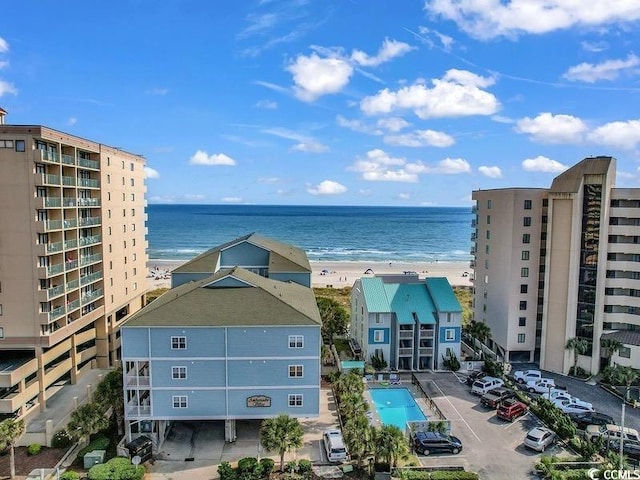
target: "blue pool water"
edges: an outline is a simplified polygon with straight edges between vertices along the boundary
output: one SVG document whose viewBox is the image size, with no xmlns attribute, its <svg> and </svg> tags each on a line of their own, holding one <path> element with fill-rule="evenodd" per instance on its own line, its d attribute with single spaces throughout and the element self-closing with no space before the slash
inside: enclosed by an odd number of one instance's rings
<svg viewBox="0 0 640 480">
<path fill-rule="evenodd" d="M 427 419 L 416 403 L 408 389 L 404 388 L 374 389 L 369 390 L 369 391 L 378 414 L 383 424 L 388 425 L 396 425 L 403 431 L 405 430 L 407 421 L 426 421 Z"/>
</svg>

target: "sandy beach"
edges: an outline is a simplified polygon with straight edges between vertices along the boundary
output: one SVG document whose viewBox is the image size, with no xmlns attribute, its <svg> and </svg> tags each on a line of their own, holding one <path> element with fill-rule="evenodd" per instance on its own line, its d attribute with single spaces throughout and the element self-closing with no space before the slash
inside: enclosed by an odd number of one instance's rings
<svg viewBox="0 0 640 480">
<path fill-rule="evenodd" d="M 312 287 L 327 287 L 340 288 L 353 285 L 356 279 L 365 276 L 372 276 L 376 274 L 403 274 L 407 272 L 416 272 L 420 278 L 433 277 L 446 277 L 452 286 L 472 286 L 471 280 L 473 273 L 468 262 L 418 262 L 414 263 L 352 262 L 311 262 L 312 272 Z M 149 271 L 148 278 L 150 289 L 165 288 L 170 287 L 170 271 L 186 262 L 178 260 L 150 260 L 148 264 Z"/>
</svg>

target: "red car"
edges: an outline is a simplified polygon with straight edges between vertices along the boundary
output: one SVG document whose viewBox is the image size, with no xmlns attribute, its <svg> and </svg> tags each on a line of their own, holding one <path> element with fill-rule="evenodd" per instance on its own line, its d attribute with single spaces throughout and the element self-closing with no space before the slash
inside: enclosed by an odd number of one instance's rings
<svg viewBox="0 0 640 480">
<path fill-rule="evenodd" d="M 528 407 L 523 403 L 519 401 L 512 399 L 503 401 L 498 408 L 496 413 L 497 417 L 513 422 L 517 418 L 524 415 L 528 412 Z"/>
</svg>

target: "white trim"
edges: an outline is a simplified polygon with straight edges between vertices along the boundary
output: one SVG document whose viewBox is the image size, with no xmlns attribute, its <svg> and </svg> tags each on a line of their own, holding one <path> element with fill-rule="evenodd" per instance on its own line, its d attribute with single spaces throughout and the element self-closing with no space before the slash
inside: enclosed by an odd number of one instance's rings
<svg viewBox="0 0 640 480">
<path fill-rule="evenodd" d="M 171 369 L 172 380 L 183 380 L 187 379 L 187 366 L 182 366 L 178 365 L 180 366 L 172 366 Z M 181 371 L 182 373 L 183 371 L 184 376 L 180 376 Z M 176 373 L 178 373 L 178 376 L 176 376 Z"/>
<path fill-rule="evenodd" d="M 289 390 L 293 388 L 298 389 L 320 389 L 319 385 L 315 384 L 300 385 L 296 384 L 294 385 L 280 385 L 276 386 L 262 385 L 238 386 L 232 386 L 202 387 L 190 386 L 178 387 L 174 386 L 158 387 L 153 388 L 154 391 L 181 391 L 181 389 L 192 391 L 198 390 L 205 391 L 231 390 L 238 391 L 244 390 L 251 391 L 258 390 L 262 391 L 279 390 Z M 129 390 L 139 390 L 137 389 L 126 389 Z"/>
<path fill-rule="evenodd" d="M 170 342 L 171 350 L 186 350 L 187 348 L 187 337 L 184 335 L 172 335 L 170 338 Z M 183 343 L 179 340 L 184 339 L 184 347 L 179 346 Z M 176 340 L 175 344 L 177 345 L 175 347 L 174 345 L 174 340 Z"/>
<path fill-rule="evenodd" d="M 295 334 L 291 335 L 288 335 L 288 348 L 291 349 L 299 349 L 304 348 L 304 335 L 300 334 Z M 298 346 L 298 344 L 299 343 L 302 345 Z M 293 342 L 293 347 L 292 345 Z"/>
<path fill-rule="evenodd" d="M 304 407 L 304 395 L 302 394 L 288 394 L 287 399 L 288 407 L 291 408 L 300 408 Z M 291 403 L 292 400 L 296 401 L 296 397 L 300 397 L 300 404 L 298 405 L 294 404 L 293 406 Z"/>
<path fill-rule="evenodd" d="M 295 379 L 304 378 L 304 365 L 300 365 L 295 364 L 291 365 L 288 365 L 288 378 L 293 378 Z M 292 375 L 291 369 L 294 368 L 294 375 Z M 298 371 L 299 368 L 300 374 L 301 375 L 297 375 Z"/>
<path fill-rule="evenodd" d="M 192 416 L 190 415 L 165 417 L 167 416 L 153 417 L 132 417 L 125 419 L 132 421 L 145 421 L 149 420 L 154 421 L 164 421 L 211 420 L 242 419 L 258 419 L 275 418 L 280 414 L 272 414 L 270 415 L 259 416 L 253 415 L 238 415 L 228 416 L 222 415 L 200 416 Z M 307 413 L 295 411 L 295 412 L 289 415 L 296 418 L 318 418 L 320 414 L 312 413 Z"/>
<path fill-rule="evenodd" d="M 261 356 L 252 357 L 248 356 L 244 357 L 226 357 L 222 356 L 218 357 L 194 357 L 186 356 L 156 357 L 143 358 L 135 357 L 129 357 L 121 361 L 134 361 L 134 358 L 140 361 L 148 361 L 152 360 L 161 361 L 174 361 L 178 360 L 183 361 L 229 361 L 260 360 L 281 360 L 285 361 L 302 360 L 317 360 L 321 355 L 312 355 L 310 356 L 288 356 L 266 357 Z"/>
<path fill-rule="evenodd" d="M 173 395 L 172 398 L 172 408 L 175 409 L 184 409 L 188 408 L 188 396 L 186 395 Z M 182 400 L 184 400 L 184 406 L 182 406 Z M 175 406 L 177 402 L 178 406 Z"/>
</svg>

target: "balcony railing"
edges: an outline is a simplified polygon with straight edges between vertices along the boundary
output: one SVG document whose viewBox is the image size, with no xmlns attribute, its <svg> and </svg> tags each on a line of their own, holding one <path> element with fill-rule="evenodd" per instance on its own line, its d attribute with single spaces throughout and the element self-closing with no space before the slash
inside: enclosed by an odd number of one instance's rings
<svg viewBox="0 0 640 480">
<path fill-rule="evenodd" d="M 151 407 L 149 406 L 127 405 L 126 410 L 128 417 L 136 417 L 151 416 Z"/>
<path fill-rule="evenodd" d="M 420 332 L 420 337 L 421 339 L 426 338 L 433 338 L 435 330 L 433 329 L 421 329 Z"/>
<path fill-rule="evenodd" d="M 78 267 L 78 260 L 76 259 L 72 260 L 67 260 L 65 263 L 65 270 L 72 270 Z"/>
<path fill-rule="evenodd" d="M 148 387 L 150 384 L 150 376 L 144 376 L 126 375 L 125 380 L 125 387 Z"/>
<path fill-rule="evenodd" d="M 99 188 L 99 181 L 97 180 L 92 179 L 78 178 L 77 181 L 78 186 L 83 187 L 95 188 Z"/>
<path fill-rule="evenodd" d="M 476 240 L 477 238 L 477 234 L 476 232 L 472 232 L 471 236 L 471 240 Z"/>
<path fill-rule="evenodd" d="M 475 268 L 476 264 L 475 260 L 471 260 L 470 263 L 470 268 Z"/>
<path fill-rule="evenodd" d="M 78 222 L 76 218 L 70 218 L 64 220 L 64 228 L 75 228 L 78 226 Z"/>
<path fill-rule="evenodd" d="M 405 331 L 401 330 L 399 333 L 399 338 L 413 338 L 413 331 L 407 330 L 409 331 Z"/>
<path fill-rule="evenodd" d="M 433 347 L 420 347 L 418 350 L 419 355 L 422 356 L 432 356 L 433 354 Z"/>
<path fill-rule="evenodd" d="M 98 198 L 78 198 L 77 201 L 78 206 L 84 207 L 85 206 L 100 206 L 100 199 Z"/>
<path fill-rule="evenodd" d="M 47 254 L 51 254 L 61 252 L 63 247 L 63 242 L 54 242 L 52 243 L 47 243 L 45 247 L 45 251 Z"/>
<path fill-rule="evenodd" d="M 67 251 L 69 249 L 73 249 L 77 248 L 78 244 L 78 243 L 77 239 L 72 239 L 64 242 L 64 247 Z"/>
<path fill-rule="evenodd" d="M 67 303 L 67 313 L 70 313 L 80 307 L 80 300 L 78 299 L 75 300 Z"/>
<path fill-rule="evenodd" d="M 102 242 L 101 241 L 101 236 L 99 235 L 93 235 L 95 236 L 84 237 L 80 237 L 80 246 L 84 246 L 83 247 Z"/>
<path fill-rule="evenodd" d="M 76 198 L 74 197 L 64 197 L 63 203 L 64 207 L 75 207 L 76 205 Z"/>
<path fill-rule="evenodd" d="M 84 305 L 88 303 L 90 303 L 103 296 L 103 289 L 97 289 L 89 293 L 82 295 L 81 300 L 82 305 Z"/>
<path fill-rule="evenodd" d="M 58 175 L 46 174 L 42 174 L 42 182 L 44 185 L 48 185 L 59 186 L 61 183 L 61 177 Z"/>
<path fill-rule="evenodd" d="M 76 185 L 76 181 L 75 177 L 63 176 L 62 179 L 62 185 L 67 186 L 74 186 Z"/>
<path fill-rule="evenodd" d="M 79 286 L 79 280 L 77 279 L 73 280 L 72 280 L 66 283 L 66 287 L 67 291 L 71 291 L 77 289 Z"/>
<path fill-rule="evenodd" d="M 49 300 L 54 298 L 62 294 L 64 294 L 65 290 L 64 289 L 64 285 L 58 285 L 47 289 L 47 296 Z"/>
<path fill-rule="evenodd" d="M 97 216 L 93 217 L 83 217 L 79 219 L 79 226 L 84 227 L 84 226 L 88 226 L 99 225 L 101 222 L 101 217 Z"/>
<path fill-rule="evenodd" d="M 52 163 L 59 163 L 59 158 L 57 152 L 46 150 L 41 150 L 41 157 L 42 161 Z"/>
<path fill-rule="evenodd" d="M 412 356 L 413 354 L 413 348 L 399 348 L 399 356 Z"/>
<path fill-rule="evenodd" d="M 62 157 L 62 163 L 68 165 L 75 165 L 75 159 L 73 156 L 65 154 L 62 154 L 61 159 Z"/>
<path fill-rule="evenodd" d="M 82 158 L 78 158 L 78 165 L 84 167 L 94 169 L 99 169 L 99 163 L 98 161 Z"/>
<path fill-rule="evenodd" d="M 44 223 L 46 232 L 47 231 L 59 230 L 62 229 L 62 221 L 60 220 L 45 220 Z"/>
<path fill-rule="evenodd" d="M 81 256 L 80 259 L 80 265 L 83 266 L 94 263 L 99 262 L 103 259 L 101 254 L 95 254 L 93 255 L 89 255 Z"/>
<path fill-rule="evenodd" d="M 100 271 L 87 275 L 86 275 L 80 278 L 80 285 L 83 286 L 99 280 L 102 279 L 102 272 Z"/>
<path fill-rule="evenodd" d="M 60 274 L 64 272 L 64 264 L 60 263 L 60 264 L 51 265 L 47 267 L 47 276 L 52 276 Z"/>
<path fill-rule="evenodd" d="M 64 306 L 60 306 L 55 308 L 48 312 L 48 318 L 49 322 L 55 321 L 57 319 L 65 315 L 65 308 Z"/>
<path fill-rule="evenodd" d="M 44 202 L 44 206 L 49 208 L 53 208 L 60 207 L 61 205 L 61 198 L 59 197 L 45 197 Z"/>
</svg>

